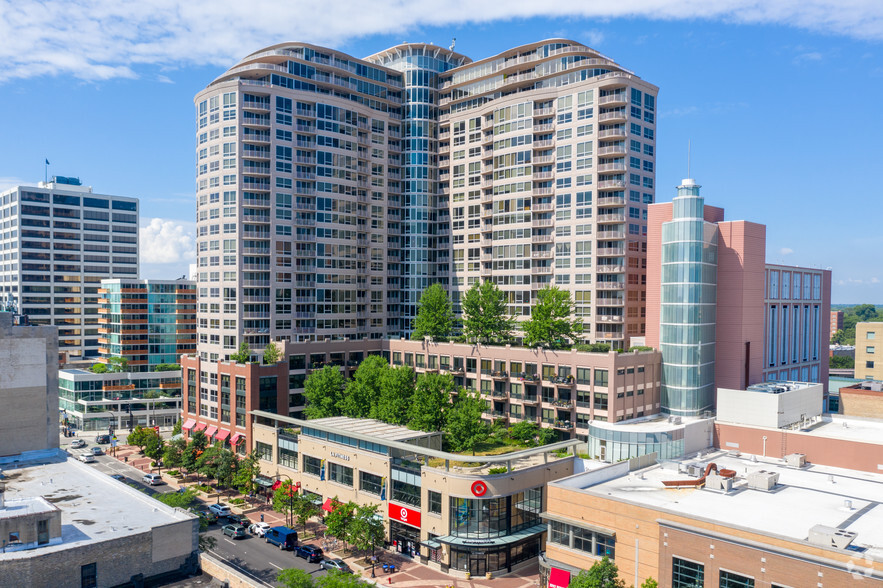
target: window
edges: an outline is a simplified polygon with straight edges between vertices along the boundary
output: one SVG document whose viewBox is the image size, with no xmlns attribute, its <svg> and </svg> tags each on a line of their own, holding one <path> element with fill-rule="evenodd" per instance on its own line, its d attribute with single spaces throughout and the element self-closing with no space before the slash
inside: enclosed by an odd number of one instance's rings
<svg viewBox="0 0 883 588">
<path fill-rule="evenodd" d="M 870 354 L 874 354 L 875 352 L 875 346 L 866 346 L 866 353 Z"/>
<path fill-rule="evenodd" d="M 260 442 L 256 442 L 255 450 L 259 458 L 266 461 L 272 462 L 272 454 L 273 456 L 272 446 L 268 444 Z"/>
<path fill-rule="evenodd" d="M 720 577 L 719 588 L 754 588 L 754 579 L 752 578 L 724 570 L 720 570 Z"/>
<path fill-rule="evenodd" d="M 672 582 L 672 588 L 701 588 L 704 584 L 704 565 L 699 563 L 694 562 L 676 557 L 673 557 L 672 564 L 673 571 Z"/>
<path fill-rule="evenodd" d="M 875 340 L 875 332 L 869 331 L 868 333 L 867 331 L 866 338 L 868 340 Z"/>
<path fill-rule="evenodd" d="M 596 369 L 594 379 L 594 386 L 608 386 L 608 370 Z"/>
<path fill-rule="evenodd" d="M 360 490 L 380 497 L 382 485 L 382 477 L 377 475 L 362 471 L 360 474 Z"/>
<path fill-rule="evenodd" d="M 428 512 L 435 514 L 441 514 L 442 505 L 441 501 L 442 497 L 440 493 L 432 491 L 428 491 Z"/>
<path fill-rule="evenodd" d="M 97 563 L 92 563 L 81 566 L 81 588 L 97 588 Z"/>
<path fill-rule="evenodd" d="M 320 459 L 310 456 L 304 455 L 304 473 L 315 476 L 320 476 L 321 472 L 322 464 Z"/>
<path fill-rule="evenodd" d="M 353 487 L 353 469 L 333 462 L 328 462 L 329 472 L 329 480 L 346 486 Z"/>
<path fill-rule="evenodd" d="M 866 361 L 866 368 L 869 369 L 873 369 L 875 365 L 875 362 L 873 361 Z"/>
<path fill-rule="evenodd" d="M 415 506 L 420 507 L 421 498 L 420 495 L 420 487 L 409 483 L 393 480 L 392 483 L 392 500 Z"/>
</svg>

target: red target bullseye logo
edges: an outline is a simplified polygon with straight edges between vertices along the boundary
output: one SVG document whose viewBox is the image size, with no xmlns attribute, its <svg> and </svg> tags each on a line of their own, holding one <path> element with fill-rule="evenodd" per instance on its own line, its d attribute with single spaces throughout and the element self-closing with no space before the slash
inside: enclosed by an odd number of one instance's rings
<svg viewBox="0 0 883 588">
<path fill-rule="evenodd" d="M 480 497 L 486 494 L 488 490 L 487 485 L 482 481 L 475 481 L 471 486 L 471 490 L 474 495 Z"/>
</svg>

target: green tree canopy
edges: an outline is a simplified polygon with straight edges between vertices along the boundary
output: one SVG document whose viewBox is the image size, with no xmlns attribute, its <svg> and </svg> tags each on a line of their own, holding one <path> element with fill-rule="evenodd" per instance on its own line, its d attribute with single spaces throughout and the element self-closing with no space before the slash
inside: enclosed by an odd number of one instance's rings
<svg viewBox="0 0 883 588">
<path fill-rule="evenodd" d="M 183 420 L 179 417 L 176 421 L 173 427 L 172 434 L 174 436 L 180 435 L 182 431 L 183 424 Z"/>
<path fill-rule="evenodd" d="M 391 424 L 404 425 L 408 422 L 408 414 L 415 385 L 414 373 L 411 367 L 405 366 L 392 367 L 385 370 L 380 381 L 380 397 L 376 405 L 371 407 L 371 417 Z"/>
<path fill-rule="evenodd" d="M 523 420 L 516 423 L 509 428 L 509 436 L 513 439 L 528 444 L 533 444 L 537 436 L 540 427 L 534 422 L 526 420 Z"/>
<path fill-rule="evenodd" d="M 159 437 L 158 433 L 153 428 L 143 427 L 139 425 L 127 436 L 126 443 L 132 446 L 136 446 L 143 451 L 151 440 Z"/>
<path fill-rule="evenodd" d="M 342 404 L 342 411 L 344 415 L 354 418 L 366 418 L 370 416 L 373 407 L 378 406 L 381 395 L 381 384 L 384 374 L 389 368 L 387 360 L 377 355 L 370 355 L 362 361 L 347 385 Z"/>
<path fill-rule="evenodd" d="M 294 506 L 298 496 L 290 480 L 283 480 L 280 485 L 273 494 L 272 503 L 272 507 L 274 511 L 284 514 L 289 522 L 293 519 Z"/>
<path fill-rule="evenodd" d="M 408 414 L 408 429 L 432 432 L 443 430 L 446 416 L 450 403 L 451 396 L 457 389 L 451 374 L 425 373 L 418 376 L 414 392 L 411 398 L 411 402 Z"/>
<path fill-rule="evenodd" d="M 568 340 L 577 340 L 582 332 L 582 321 L 569 319 L 573 312 L 573 304 L 569 292 L 552 286 L 548 286 L 538 291 L 536 304 L 532 307 L 530 319 L 522 323 L 522 328 L 525 334 L 525 345 L 531 347 L 542 345 L 555 349 L 565 346 Z"/>
<path fill-rule="evenodd" d="M 154 429 L 144 429 L 151 432 L 146 435 L 144 450 L 144 454 L 155 461 L 161 460 L 164 454 L 165 448 L 165 442 Z"/>
<path fill-rule="evenodd" d="M 421 339 L 426 336 L 437 338 L 445 338 L 449 336 L 453 325 L 453 318 L 452 305 L 447 292 L 440 284 L 436 283 L 426 288 L 422 293 L 418 305 L 418 309 L 414 324 L 414 331 L 411 339 Z"/>
<path fill-rule="evenodd" d="M 182 456 L 183 458 L 183 452 L 187 445 L 187 441 L 180 437 L 172 440 L 165 446 L 162 459 L 164 464 L 167 469 L 171 469 L 183 467 Z"/>
<path fill-rule="evenodd" d="M 108 371 L 110 372 L 119 373 L 128 371 L 128 359 L 121 357 L 113 356 L 108 358 L 107 362 Z"/>
<path fill-rule="evenodd" d="M 304 413 L 307 419 L 323 418 L 342 415 L 345 381 L 338 368 L 334 366 L 325 366 L 320 370 L 312 372 L 304 382 L 304 394 L 306 401 Z"/>
<path fill-rule="evenodd" d="M 343 573 L 336 570 L 330 570 L 327 574 L 318 578 L 317 583 L 317 588 L 363 588 L 369 584 L 361 580 L 359 576 L 352 574 Z"/>
<path fill-rule="evenodd" d="M 238 466 L 232 480 L 232 485 L 244 494 L 250 494 L 256 490 L 256 486 L 255 479 L 261 472 L 258 454 L 254 451 L 239 460 Z"/>
<path fill-rule="evenodd" d="M 181 369 L 181 366 L 179 364 L 171 363 L 161 363 L 156 365 L 155 364 L 153 371 L 155 372 L 176 371 Z"/>
<path fill-rule="evenodd" d="M 263 363 L 266 364 L 271 365 L 275 364 L 281 360 L 281 351 L 275 343 L 271 341 L 266 347 L 264 351 L 263 358 Z"/>
<path fill-rule="evenodd" d="M 196 500 L 196 491 L 189 488 L 182 492 L 171 492 L 154 494 L 153 497 L 159 501 L 173 508 L 180 508 L 185 509 L 190 507 Z"/>
<path fill-rule="evenodd" d="M 376 545 L 383 545 L 385 538 L 385 529 L 382 519 L 378 518 L 379 505 L 364 505 L 356 507 L 349 525 L 348 533 L 350 542 L 354 549 L 366 551 Z"/>
<path fill-rule="evenodd" d="M 658 588 L 658 582 L 654 579 L 652 577 L 649 577 L 641 584 L 641 588 Z"/>
<path fill-rule="evenodd" d="M 618 578 L 618 567 L 605 555 L 601 561 L 594 563 L 590 569 L 581 571 L 579 575 L 572 579 L 568 588 L 625 588 L 625 584 L 623 580 Z"/>
<path fill-rule="evenodd" d="M 454 451 L 475 451 L 476 446 L 487 440 L 489 433 L 489 426 L 482 418 L 483 413 L 488 407 L 477 391 L 471 394 L 461 389 L 448 411 L 445 426 L 446 440 Z"/>
<path fill-rule="evenodd" d="M 315 584 L 313 582 L 312 576 L 306 571 L 294 568 L 281 570 L 277 576 L 277 582 L 285 588 L 314 588 Z"/>
<path fill-rule="evenodd" d="M 198 472 L 198 467 L 197 460 L 208 445 L 208 439 L 203 431 L 193 431 L 191 435 L 190 439 L 186 446 L 182 452 L 181 463 L 181 467 L 185 468 L 188 472 Z"/>
<path fill-rule="evenodd" d="M 486 280 L 480 284 L 476 282 L 466 293 L 462 302 L 463 324 L 464 335 L 469 339 L 483 343 L 502 342 L 510 337 L 514 322 L 512 318 L 508 316 L 506 307 L 507 299 L 505 292 L 501 291 L 493 282 Z"/>
<path fill-rule="evenodd" d="M 353 519 L 358 505 L 353 502 L 342 503 L 337 501 L 336 496 L 332 502 L 334 510 L 325 517 L 326 533 L 335 537 L 344 542 L 344 550 L 346 550 L 346 546 L 350 539 L 350 532 Z"/>
<path fill-rule="evenodd" d="M 108 370 L 107 366 L 103 363 L 96 363 L 91 367 L 91 371 L 94 373 L 99 374 L 107 373 L 109 371 Z"/>
<path fill-rule="evenodd" d="M 292 509 L 292 514 L 297 523 L 302 526 L 305 533 L 308 521 L 313 517 L 318 516 L 320 513 L 319 508 L 307 496 L 296 494 L 294 497 L 294 501 Z"/>
<path fill-rule="evenodd" d="M 230 355 L 230 359 L 236 363 L 249 363 L 251 355 L 251 350 L 248 342 L 243 340 L 240 344 L 237 352 Z"/>
</svg>

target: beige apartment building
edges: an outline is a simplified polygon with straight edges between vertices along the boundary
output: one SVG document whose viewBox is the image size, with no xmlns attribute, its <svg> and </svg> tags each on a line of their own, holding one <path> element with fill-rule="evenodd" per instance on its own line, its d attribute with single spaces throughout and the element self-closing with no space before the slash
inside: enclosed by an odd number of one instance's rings
<svg viewBox="0 0 883 588">
<path fill-rule="evenodd" d="M 873 322 L 860 322 L 856 324 L 855 347 L 855 378 L 863 379 L 883 380 L 883 360 L 880 356 L 881 354 L 879 341 L 883 338 L 883 323 Z"/>
</svg>

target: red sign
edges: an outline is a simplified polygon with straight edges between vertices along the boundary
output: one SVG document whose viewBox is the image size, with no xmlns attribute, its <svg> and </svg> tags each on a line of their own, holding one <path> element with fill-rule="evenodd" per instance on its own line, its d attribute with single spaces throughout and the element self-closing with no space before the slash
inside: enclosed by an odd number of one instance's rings
<svg viewBox="0 0 883 588">
<path fill-rule="evenodd" d="M 485 482 L 479 480 L 474 482 L 471 486 L 471 490 L 474 495 L 478 497 L 484 496 L 487 492 L 488 488 Z"/>
<path fill-rule="evenodd" d="M 415 510 L 394 504 L 390 502 L 389 505 L 389 515 L 390 519 L 396 520 L 413 527 L 421 528 L 421 515 L 420 511 Z"/>
<path fill-rule="evenodd" d="M 571 572 L 552 567 L 550 573 L 549 588 L 568 588 L 571 577 Z"/>
</svg>

